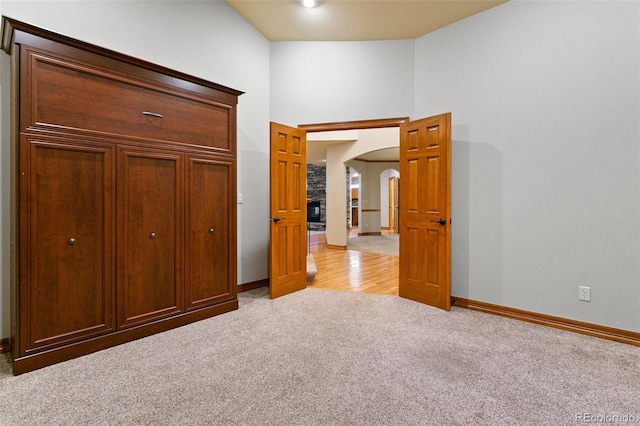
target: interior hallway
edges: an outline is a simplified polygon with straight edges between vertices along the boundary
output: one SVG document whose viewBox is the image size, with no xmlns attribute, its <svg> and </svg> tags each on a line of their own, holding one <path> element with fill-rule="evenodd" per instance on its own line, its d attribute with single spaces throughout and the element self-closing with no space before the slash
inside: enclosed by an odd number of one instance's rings
<svg viewBox="0 0 640 426">
<path fill-rule="evenodd" d="M 327 248 L 325 233 L 317 233 L 310 236 L 310 251 L 314 258 L 318 271 L 313 282 L 309 286 L 320 289 L 393 295 L 398 295 L 399 257 L 365 252 L 331 248 Z M 348 238 L 357 237 L 358 229 L 353 227 L 349 232 Z"/>
</svg>

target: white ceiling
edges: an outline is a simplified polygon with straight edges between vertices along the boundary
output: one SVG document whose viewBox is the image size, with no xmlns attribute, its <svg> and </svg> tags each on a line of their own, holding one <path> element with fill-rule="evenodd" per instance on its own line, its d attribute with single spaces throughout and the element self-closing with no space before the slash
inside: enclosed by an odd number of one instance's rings
<svg viewBox="0 0 640 426">
<path fill-rule="evenodd" d="M 306 147 L 307 163 L 309 163 L 321 166 L 325 166 L 327 149 L 330 145 L 344 143 L 350 143 L 357 142 L 358 138 L 358 134 L 357 130 L 346 131 L 342 130 L 337 131 L 313 132 L 307 132 L 307 143 Z M 399 147 L 393 147 L 369 152 L 358 156 L 352 160 L 370 162 L 397 162 L 399 159 Z"/>
<path fill-rule="evenodd" d="M 413 39 L 503 3 L 508 0 L 324 0 L 319 0 L 318 6 L 310 9 L 303 7 L 300 0 L 226 0 L 230 5 L 266 37 L 269 41 L 349 41 Z"/>
<path fill-rule="evenodd" d="M 326 156 L 327 146 L 337 143 L 342 143 L 338 141 L 332 141 L 315 140 L 307 142 L 307 163 L 323 166 L 326 166 Z M 353 159 L 354 160 L 369 162 L 395 162 L 399 161 L 399 147 L 393 147 L 395 148 L 390 148 L 373 151 L 367 153 L 359 156 Z"/>
<path fill-rule="evenodd" d="M 270 41 L 356 41 L 414 39 L 465 18 L 506 2 L 507 0 L 320 0 L 317 7 L 310 9 L 303 7 L 300 0 L 227 0 L 228 3 Z M 308 162 L 321 165 L 326 157 L 326 147 L 330 144 L 339 142 L 330 140 L 324 141 L 316 140 L 312 143 L 308 143 L 307 154 Z M 398 161 L 398 148 L 372 152 L 357 158 L 364 161 Z"/>
</svg>

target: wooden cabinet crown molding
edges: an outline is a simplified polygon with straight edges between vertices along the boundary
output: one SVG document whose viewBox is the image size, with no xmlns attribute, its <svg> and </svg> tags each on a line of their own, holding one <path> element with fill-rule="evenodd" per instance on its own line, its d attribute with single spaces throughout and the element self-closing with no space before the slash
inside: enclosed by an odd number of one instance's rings
<svg viewBox="0 0 640 426">
<path fill-rule="evenodd" d="M 42 28 L 2 15 L 2 50 L 11 55 L 14 44 L 28 43 L 35 41 L 33 36 L 64 44 L 70 46 L 105 57 L 114 59 L 121 62 L 158 73 L 162 75 L 193 84 L 190 88 L 202 86 L 228 94 L 234 97 L 240 96 L 244 92 L 175 70 L 118 52 L 69 37 L 50 30 Z"/>
</svg>

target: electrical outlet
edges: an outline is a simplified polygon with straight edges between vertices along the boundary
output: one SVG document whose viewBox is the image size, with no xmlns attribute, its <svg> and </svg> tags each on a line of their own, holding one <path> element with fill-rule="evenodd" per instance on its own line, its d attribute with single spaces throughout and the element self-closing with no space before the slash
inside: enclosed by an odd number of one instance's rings
<svg viewBox="0 0 640 426">
<path fill-rule="evenodd" d="M 590 302 L 591 296 L 590 297 L 590 292 L 591 288 L 586 286 L 579 286 L 579 300 L 584 301 Z"/>
</svg>

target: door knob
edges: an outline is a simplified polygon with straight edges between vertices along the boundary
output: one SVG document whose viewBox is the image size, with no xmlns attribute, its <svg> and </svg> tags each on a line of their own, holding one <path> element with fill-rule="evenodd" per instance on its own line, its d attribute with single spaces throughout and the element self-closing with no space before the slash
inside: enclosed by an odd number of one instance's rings
<svg viewBox="0 0 640 426">
<path fill-rule="evenodd" d="M 445 218 L 441 218 L 437 220 L 434 219 L 430 221 L 436 223 L 437 223 L 441 225 L 445 225 L 446 224 L 446 220 Z"/>
<path fill-rule="evenodd" d="M 285 218 L 281 218 L 276 216 L 276 217 L 273 218 L 273 220 L 276 224 L 277 223 L 281 221 L 286 219 Z"/>
</svg>

